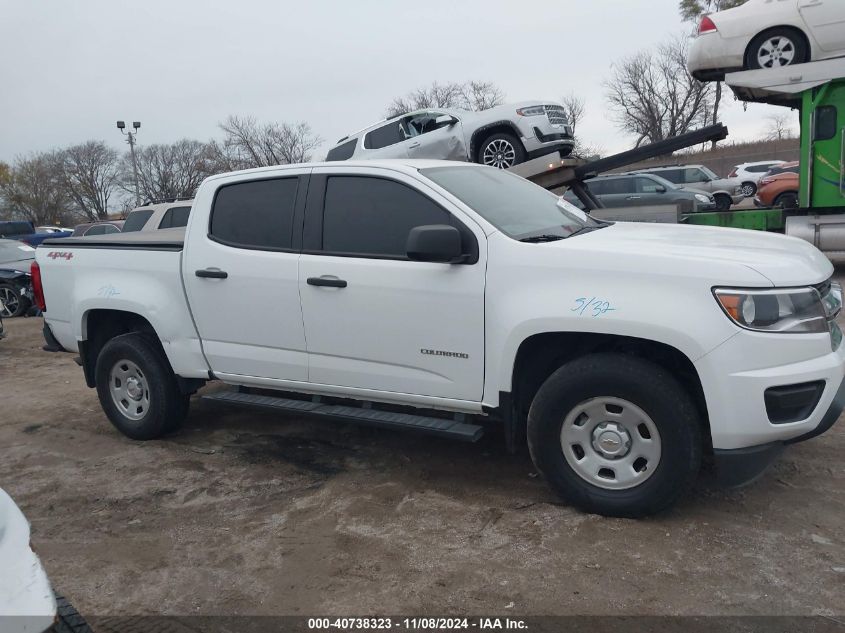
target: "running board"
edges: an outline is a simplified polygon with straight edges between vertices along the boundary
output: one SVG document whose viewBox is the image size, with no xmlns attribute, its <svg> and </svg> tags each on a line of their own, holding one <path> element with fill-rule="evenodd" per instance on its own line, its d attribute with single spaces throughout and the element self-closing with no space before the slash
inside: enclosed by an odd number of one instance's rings
<svg viewBox="0 0 845 633">
<path fill-rule="evenodd" d="M 235 405 L 248 406 L 341 419 L 347 422 L 357 423 L 391 429 L 400 429 L 412 431 L 470 442 L 476 442 L 483 434 L 483 427 L 456 420 L 376 410 L 371 408 L 363 408 L 326 404 L 319 401 L 306 401 L 246 393 L 224 391 L 203 396 L 203 399 Z"/>
</svg>

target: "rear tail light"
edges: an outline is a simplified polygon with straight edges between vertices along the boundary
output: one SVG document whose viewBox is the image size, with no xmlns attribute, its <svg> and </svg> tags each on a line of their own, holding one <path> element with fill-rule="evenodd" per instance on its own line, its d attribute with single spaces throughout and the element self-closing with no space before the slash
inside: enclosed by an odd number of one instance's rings
<svg viewBox="0 0 845 633">
<path fill-rule="evenodd" d="M 735 178 L 738 176 L 738 172 L 737 169 L 734 169 L 729 175 L 728 177 L 731 178 Z"/>
<path fill-rule="evenodd" d="M 718 31 L 717 27 L 713 21 L 709 16 L 705 16 L 701 21 L 699 28 L 699 35 L 709 32 L 713 32 Z"/>
<path fill-rule="evenodd" d="M 31 281 L 33 289 L 33 292 L 36 304 L 42 312 L 46 311 L 46 304 L 44 296 L 43 289 L 40 267 L 36 261 L 33 261 L 30 272 L 31 274 Z"/>
</svg>

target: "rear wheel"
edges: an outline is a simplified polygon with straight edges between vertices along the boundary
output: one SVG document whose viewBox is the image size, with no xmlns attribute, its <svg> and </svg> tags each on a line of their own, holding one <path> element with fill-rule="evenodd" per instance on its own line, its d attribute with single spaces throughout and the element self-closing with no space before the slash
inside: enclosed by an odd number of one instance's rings
<svg viewBox="0 0 845 633">
<path fill-rule="evenodd" d="M 0 317 L 8 318 L 20 316 L 28 310 L 30 303 L 26 297 L 22 296 L 19 289 L 13 284 L 0 284 Z"/>
<path fill-rule="evenodd" d="M 777 68 L 809 62 L 809 51 L 805 40 L 799 32 L 793 29 L 785 28 L 775 28 L 758 35 L 749 46 L 746 57 L 746 68 L 752 69 L 771 68 Z"/>
<path fill-rule="evenodd" d="M 718 211 L 729 211 L 733 203 L 732 198 L 726 194 L 715 194 L 714 197 Z"/>
<path fill-rule="evenodd" d="M 702 435 L 697 411 L 685 390 L 662 368 L 646 360 L 619 354 L 597 354 L 570 362 L 559 369 L 542 385 L 531 406 L 528 419 L 528 444 L 534 463 L 553 489 L 566 501 L 585 511 L 609 516 L 638 517 L 653 514 L 671 506 L 690 488 L 699 470 L 702 451 Z"/>
<path fill-rule="evenodd" d="M 503 169 L 512 167 L 525 161 L 526 153 L 522 143 L 514 135 L 506 133 L 499 133 L 488 137 L 480 144 L 476 159 L 477 163 Z"/>
<path fill-rule="evenodd" d="M 741 185 L 741 189 L 742 193 L 746 198 L 754 196 L 757 192 L 757 185 L 752 182 L 746 182 Z"/>
<path fill-rule="evenodd" d="M 786 192 L 779 195 L 774 201 L 774 206 L 783 209 L 793 209 L 798 207 L 798 196 L 797 192 Z"/>
<path fill-rule="evenodd" d="M 112 424 L 124 434 L 133 439 L 144 440 L 155 439 L 178 427 L 187 414 L 189 397 L 181 393 L 174 374 L 159 345 L 151 337 L 138 333 L 131 333 L 113 338 L 104 345 L 97 359 L 95 373 L 97 391 L 101 405 Z"/>
</svg>

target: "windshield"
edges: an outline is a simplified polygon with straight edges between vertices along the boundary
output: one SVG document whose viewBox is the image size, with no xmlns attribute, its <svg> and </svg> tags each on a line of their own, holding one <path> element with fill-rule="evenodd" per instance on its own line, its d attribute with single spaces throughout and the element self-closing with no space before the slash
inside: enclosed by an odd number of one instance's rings
<svg viewBox="0 0 845 633">
<path fill-rule="evenodd" d="M 595 227 L 600 224 L 565 201 L 523 178 L 497 169 L 481 167 L 438 167 L 421 169 L 420 173 L 455 196 L 506 235 L 517 240 L 541 234 L 567 237 L 585 228 Z"/>
</svg>

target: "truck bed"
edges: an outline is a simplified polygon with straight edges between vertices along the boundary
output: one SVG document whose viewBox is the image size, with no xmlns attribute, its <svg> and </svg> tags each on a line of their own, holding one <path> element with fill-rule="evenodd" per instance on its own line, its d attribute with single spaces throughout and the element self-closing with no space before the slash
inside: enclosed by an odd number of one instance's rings
<svg viewBox="0 0 845 633">
<path fill-rule="evenodd" d="M 185 228 L 174 228 L 154 231 L 121 233 L 99 236 L 77 237 L 58 238 L 45 240 L 41 245 L 52 247 L 99 248 L 181 251 L 184 245 Z"/>
</svg>

